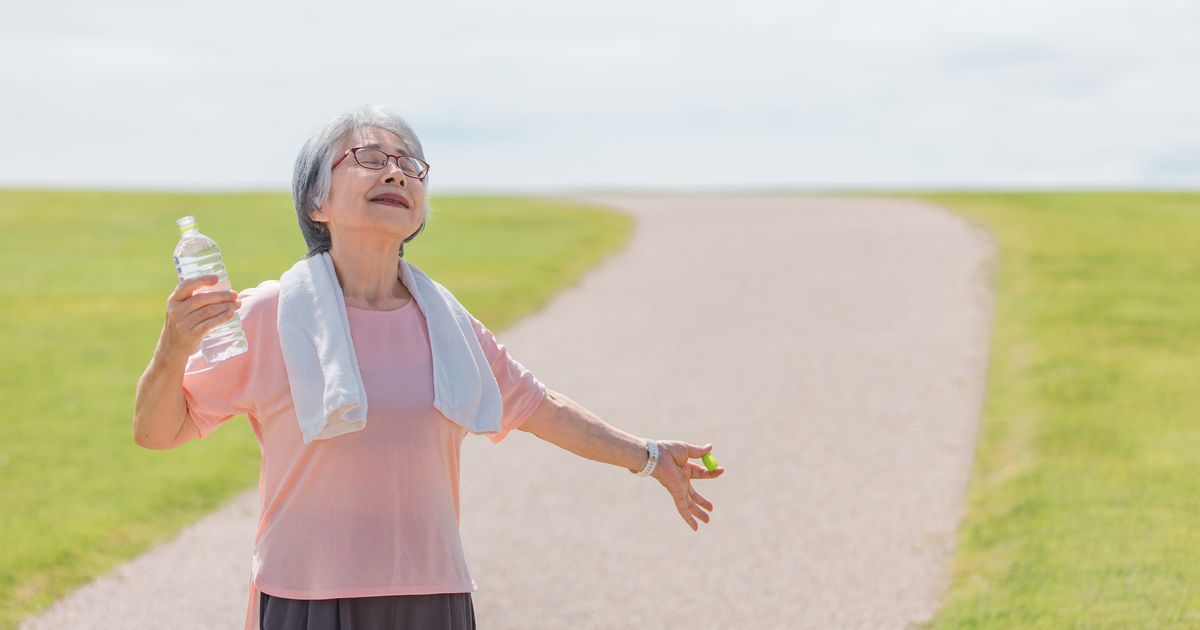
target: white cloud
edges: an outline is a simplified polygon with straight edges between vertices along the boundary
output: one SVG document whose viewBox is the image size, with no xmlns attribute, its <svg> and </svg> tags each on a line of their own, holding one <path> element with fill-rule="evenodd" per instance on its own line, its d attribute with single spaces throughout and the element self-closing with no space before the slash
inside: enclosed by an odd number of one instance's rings
<svg viewBox="0 0 1200 630">
<path fill-rule="evenodd" d="M 0 8 L 0 54 L 13 61 L 0 67 L 1 184 L 19 185 L 288 188 L 293 155 L 308 134 L 342 109 L 368 102 L 380 102 L 406 116 L 421 135 L 432 164 L 434 189 L 539 189 L 593 186 L 707 187 L 861 185 L 1054 185 L 1197 186 L 1200 174 L 1200 90 L 1194 79 L 1200 69 L 1200 5 L 1188 2 L 1137 3 L 1132 0 L 980 2 L 849 0 L 837 3 L 747 2 L 740 5 L 622 0 L 586 5 L 529 0 L 500 3 L 358 3 L 354 11 L 327 2 L 263 3 L 76 2 Z M 66 168 L 63 152 L 88 158 L 85 168 Z"/>
</svg>

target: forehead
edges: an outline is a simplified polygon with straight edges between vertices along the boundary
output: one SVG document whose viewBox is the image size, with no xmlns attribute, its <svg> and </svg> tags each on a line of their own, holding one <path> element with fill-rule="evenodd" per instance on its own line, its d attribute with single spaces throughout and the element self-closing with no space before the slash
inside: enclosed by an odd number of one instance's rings
<svg viewBox="0 0 1200 630">
<path fill-rule="evenodd" d="M 371 127 L 355 130 L 343 142 L 343 150 L 353 147 L 369 147 L 378 148 L 393 154 L 412 154 L 411 150 L 400 136 L 392 132 L 382 129 Z"/>
</svg>

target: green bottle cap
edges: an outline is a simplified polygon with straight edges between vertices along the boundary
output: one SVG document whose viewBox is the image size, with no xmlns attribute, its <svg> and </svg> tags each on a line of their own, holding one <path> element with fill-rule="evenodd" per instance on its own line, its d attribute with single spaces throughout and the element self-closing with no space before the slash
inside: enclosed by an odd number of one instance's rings
<svg viewBox="0 0 1200 630">
<path fill-rule="evenodd" d="M 177 225 L 180 233 L 185 234 L 190 231 L 198 229 L 197 223 L 195 217 L 191 215 L 183 217 L 176 220 Z"/>
<path fill-rule="evenodd" d="M 718 466 L 717 462 L 710 452 L 703 455 L 701 459 L 705 466 L 708 471 L 714 471 Z"/>
</svg>

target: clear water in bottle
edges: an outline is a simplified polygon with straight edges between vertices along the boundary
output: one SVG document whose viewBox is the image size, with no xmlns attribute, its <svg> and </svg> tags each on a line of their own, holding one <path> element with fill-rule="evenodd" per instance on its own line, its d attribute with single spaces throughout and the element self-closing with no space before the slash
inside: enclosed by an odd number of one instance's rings
<svg viewBox="0 0 1200 630">
<path fill-rule="evenodd" d="M 231 285 L 217 245 L 211 238 L 200 233 L 194 216 L 186 216 L 176 220 L 182 237 L 174 250 L 175 267 L 180 281 L 202 275 L 218 275 L 219 283 L 200 287 L 196 293 L 231 290 Z M 215 364 L 248 351 L 248 346 L 239 315 L 235 312 L 231 320 L 210 330 L 201 341 L 200 350 L 208 363 Z"/>
</svg>

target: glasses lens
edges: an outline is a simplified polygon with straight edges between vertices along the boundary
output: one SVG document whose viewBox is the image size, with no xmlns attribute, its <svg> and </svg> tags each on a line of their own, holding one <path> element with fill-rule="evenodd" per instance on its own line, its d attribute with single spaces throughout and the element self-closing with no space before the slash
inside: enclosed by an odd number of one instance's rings
<svg viewBox="0 0 1200 630">
<path fill-rule="evenodd" d="M 420 178 L 424 176 L 425 168 L 423 163 L 416 158 L 401 156 L 398 160 L 402 171 L 408 176 Z"/>
<path fill-rule="evenodd" d="M 355 151 L 354 155 L 358 163 L 362 166 L 369 169 L 382 169 L 386 165 L 387 157 L 385 153 L 377 149 L 363 148 Z"/>
</svg>

